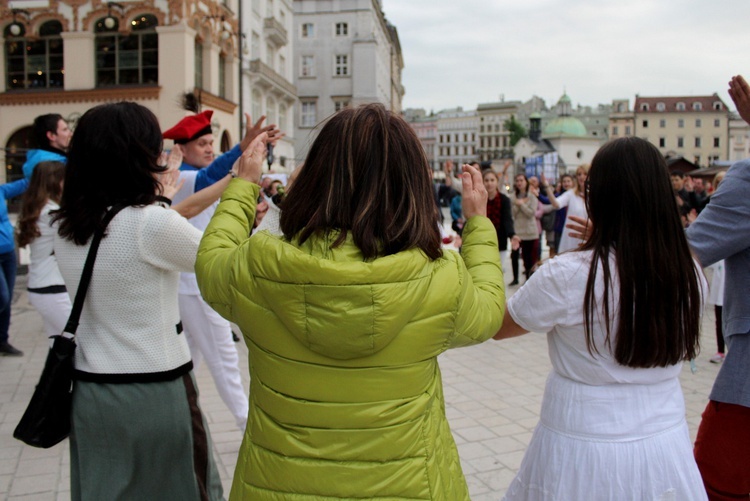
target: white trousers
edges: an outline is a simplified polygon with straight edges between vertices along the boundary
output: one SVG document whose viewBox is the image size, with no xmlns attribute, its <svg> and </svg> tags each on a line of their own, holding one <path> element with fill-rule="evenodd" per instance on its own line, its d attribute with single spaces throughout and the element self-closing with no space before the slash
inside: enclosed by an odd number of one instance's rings
<svg viewBox="0 0 750 501">
<path fill-rule="evenodd" d="M 244 432 L 249 411 L 248 394 L 242 384 L 238 354 L 232 336 L 230 324 L 217 313 L 198 295 L 179 294 L 180 316 L 195 368 L 205 359 L 221 398 L 232 414 L 240 430 Z"/>
<path fill-rule="evenodd" d="M 28 298 L 30 303 L 38 312 L 41 316 L 43 320 L 45 332 L 48 337 L 60 335 L 63 331 L 71 312 L 72 306 L 70 298 L 67 292 L 47 294 L 43 294 L 28 292 Z"/>
</svg>

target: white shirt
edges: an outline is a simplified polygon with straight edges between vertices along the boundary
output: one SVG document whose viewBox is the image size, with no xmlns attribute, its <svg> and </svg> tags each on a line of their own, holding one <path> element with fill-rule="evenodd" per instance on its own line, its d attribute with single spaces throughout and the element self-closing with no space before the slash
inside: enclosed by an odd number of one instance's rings
<svg viewBox="0 0 750 501">
<path fill-rule="evenodd" d="M 127 207 L 117 214 L 110 224 L 101 242 L 81 316 L 76 338 L 78 346 L 75 357 L 75 369 L 96 374 L 139 374 L 169 371 L 188 363 L 192 358 L 184 335 L 176 333 L 176 325 L 179 321 L 178 298 L 179 272 L 193 270 L 199 244 L 202 234 L 175 211 L 153 205 L 145 207 Z M 59 267 L 71 298 L 75 297 L 90 244 L 79 246 L 56 235 L 55 250 Z"/>
<path fill-rule="evenodd" d="M 577 216 L 586 219 L 588 218 L 585 202 L 583 198 L 575 194 L 575 190 L 571 189 L 565 192 L 556 198 L 561 208 L 568 207 L 565 224 L 569 222 L 571 216 Z M 558 249 L 558 253 L 577 248 L 581 240 L 570 237 L 569 234 L 570 230 L 564 227 L 560 243 Z"/>
<path fill-rule="evenodd" d="M 592 251 L 576 251 L 557 256 L 540 267 L 536 273 L 508 300 L 507 311 L 519 326 L 530 332 L 547 333 L 549 353 L 554 370 L 566 378 L 592 385 L 601 385 L 617 383 L 651 384 L 677 377 L 681 369 L 681 364 L 666 367 L 648 368 L 634 368 L 620 365 L 604 344 L 606 332 L 602 319 L 598 319 L 593 326 L 594 340 L 600 353 L 594 357 L 587 351 L 584 326 L 583 304 Z M 610 329 L 613 348 L 619 302 L 619 280 L 613 275 L 610 290 Z M 603 280 L 599 272 L 595 288 L 596 298 L 602 298 Z M 610 269 L 616 273 L 615 256 L 610 256 Z M 706 290 L 705 278 L 699 272 L 701 289 Z"/>
<path fill-rule="evenodd" d="M 28 288 L 35 289 L 58 285 L 64 285 L 64 280 L 60 273 L 54 253 L 54 241 L 58 225 L 52 226 L 50 212 L 59 208 L 58 204 L 49 199 L 40 213 L 37 223 L 40 235 L 29 244 L 30 250 L 30 259 L 28 283 Z"/>
</svg>

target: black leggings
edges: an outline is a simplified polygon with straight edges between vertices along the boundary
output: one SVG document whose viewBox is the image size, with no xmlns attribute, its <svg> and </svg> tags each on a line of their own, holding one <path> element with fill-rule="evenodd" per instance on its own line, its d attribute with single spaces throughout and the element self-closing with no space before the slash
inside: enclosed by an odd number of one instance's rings
<svg viewBox="0 0 750 501">
<path fill-rule="evenodd" d="M 538 250 L 539 248 L 539 239 L 532 240 L 521 240 L 520 250 L 513 250 L 511 253 L 511 257 L 513 277 L 514 281 L 518 281 L 519 265 L 519 255 L 522 256 L 525 270 L 525 275 L 527 280 L 531 276 L 533 266 L 538 262 L 539 258 Z"/>
</svg>

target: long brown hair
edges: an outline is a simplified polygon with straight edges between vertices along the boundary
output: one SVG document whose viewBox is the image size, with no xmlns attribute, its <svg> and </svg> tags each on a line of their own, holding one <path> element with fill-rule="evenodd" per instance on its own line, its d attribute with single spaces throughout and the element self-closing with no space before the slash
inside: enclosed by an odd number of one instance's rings
<svg viewBox="0 0 750 501">
<path fill-rule="evenodd" d="M 62 183 L 65 172 L 65 164 L 54 161 L 45 161 L 38 164 L 34 169 L 27 189 L 22 198 L 22 204 L 16 227 L 16 239 L 19 247 L 25 246 L 41 235 L 37 223 L 42 210 L 49 199 L 59 204 L 62 191 Z"/>
<path fill-rule="evenodd" d="M 590 353 L 599 352 L 594 342 L 592 329 L 598 309 L 606 325 L 606 346 L 612 350 L 610 334 L 610 302 L 613 270 L 610 270 L 610 254 L 614 254 L 619 285 L 619 312 L 616 324 L 613 354 L 619 364 L 631 367 L 662 367 L 695 358 L 699 350 L 701 295 L 699 275 L 692 258 L 674 198 L 666 162 L 658 150 L 648 142 L 639 138 L 629 137 L 611 141 L 603 146 L 594 157 L 587 181 L 589 189 L 586 199 L 588 214 L 593 224 L 593 233 L 581 249 L 593 251 L 584 300 L 584 316 L 587 347 Z M 604 280 L 603 298 L 595 294 L 596 277 L 600 271 Z"/>
<path fill-rule="evenodd" d="M 288 240 L 296 238 L 301 244 L 314 234 L 341 231 L 331 247 L 341 246 L 350 231 L 365 260 L 392 254 L 411 248 L 419 248 L 432 260 L 441 256 L 438 218 L 428 162 L 416 134 L 404 120 L 378 103 L 344 109 L 329 119 L 314 142 L 293 186 L 289 189 L 281 216 L 281 229 Z"/>
</svg>

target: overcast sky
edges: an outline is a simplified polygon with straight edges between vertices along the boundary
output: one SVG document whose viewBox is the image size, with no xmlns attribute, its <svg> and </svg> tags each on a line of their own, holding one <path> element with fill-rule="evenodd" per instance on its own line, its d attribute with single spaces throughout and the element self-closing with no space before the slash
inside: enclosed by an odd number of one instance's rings
<svg viewBox="0 0 750 501">
<path fill-rule="evenodd" d="M 554 105 L 566 89 L 574 104 L 593 105 L 611 102 L 613 98 L 629 98 L 633 106 L 634 96 L 709 95 L 717 92 L 731 109 L 736 109 L 726 91 L 729 77 L 740 72 L 750 79 L 750 0 L 514 0 L 382 0 L 385 16 L 398 28 L 405 64 L 402 81 L 406 89 L 403 106 L 437 111 L 458 106 L 473 110 L 478 103 L 497 101 L 502 94 L 506 100 L 529 100 L 534 94 L 542 97 L 548 106 Z"/>
</svg>

